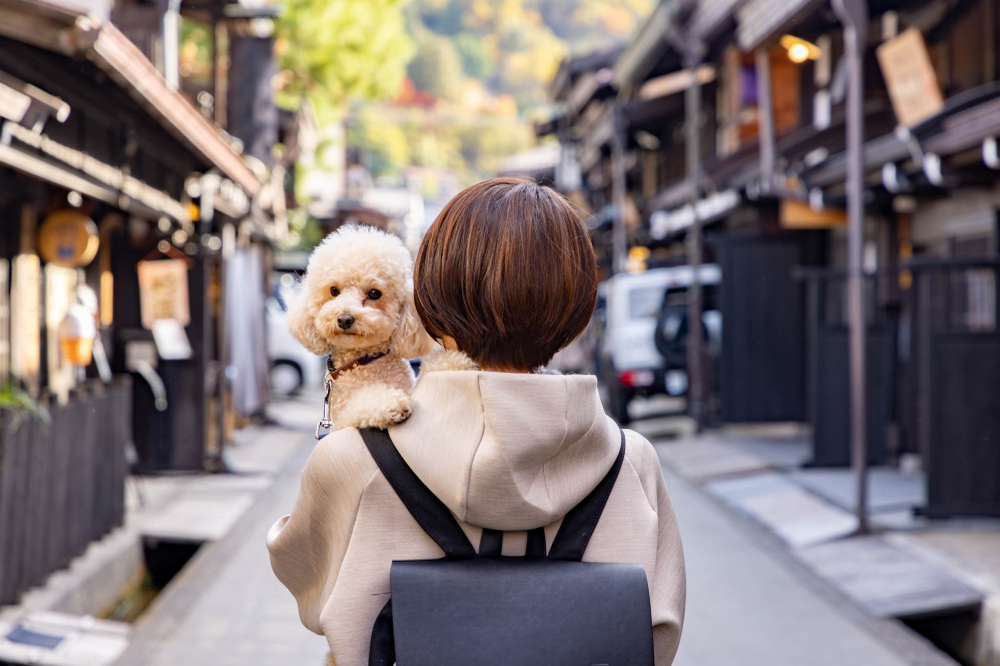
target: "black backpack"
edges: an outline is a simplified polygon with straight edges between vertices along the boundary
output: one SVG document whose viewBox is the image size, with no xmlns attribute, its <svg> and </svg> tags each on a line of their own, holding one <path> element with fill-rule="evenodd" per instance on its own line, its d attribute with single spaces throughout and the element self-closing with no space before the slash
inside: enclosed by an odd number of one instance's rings
<svg viewBox="0 0 1000 666">
<path fill-rule="evenodd" d="M 542 527 L 529 532 L 525 557 L 501 557 L 503 532 L 484 528 L 478 553 L 448 509 L 409 468 L 384 430 L 362 429 L 361 434 L 375 462 L 417 523 L 446 552 L 443 560 L 393 561 L 390 574 L 391 598 L 374 622 L 368 666 L 506 665 L 531 666 L 636 666 L 653 663 L 652 624 L 647 580 L 642 565 L 580 562 L 617 477 L 625 456 L 624 432 L 617 460 L 599 485 L 566 515 L 547 555 Z"/>
</svg>

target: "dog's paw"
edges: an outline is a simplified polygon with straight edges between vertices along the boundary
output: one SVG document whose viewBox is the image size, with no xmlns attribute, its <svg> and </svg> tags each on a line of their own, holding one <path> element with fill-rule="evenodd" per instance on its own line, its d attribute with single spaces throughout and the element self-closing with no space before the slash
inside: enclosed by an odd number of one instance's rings
<svg viewBox="0 0 1000 666">
<path fill-rule="evenodd" d="M 380 428 L 385 428 L 399 423 L 407 419 L 412 414 L 412 403 L 409 396 L 400 391 L 398 394 L 392 396 L 392 400 L 387 400 L 382 409 L 371 415 L 371 423 L 369 427 Z"/>
<path fill-rule="evenodd" d="M 359 392 L 348 400 L 337 420 L 337 428 L 350 427 L 363 428 L 367 427 L 383 429 L 406 420 L 412 414 L 412 402 L 408 393 L 398 388 L 379 386 L 378 388 Z"/>
<path fill-rule="evenodd" d="M 385 415 L 386 426 L 399 423 L 407 419 L 412 413 L 412 405 L 405 405 L 407 406 L 402 406 L 388 410 Z"/>
</svg>

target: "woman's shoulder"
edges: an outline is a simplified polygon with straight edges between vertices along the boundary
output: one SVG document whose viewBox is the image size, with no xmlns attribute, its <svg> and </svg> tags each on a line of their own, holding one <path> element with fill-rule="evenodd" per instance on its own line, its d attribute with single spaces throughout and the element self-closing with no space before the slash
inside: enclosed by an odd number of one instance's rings
<svg viewBox="0 0 1000 666">
<path fill-rule="evenodd" d="M 652 507 L 657 507 L 657 489 L 663 478 L 660 460 L 653 444 L 640 434 L 632 430 L 624 429 L 626 444 L 626 460 L 635 472 Z"/>
<path fill-rule="evenodd" d="M 634 467 L 645 469 L 651 467 L 659 470 L 659 458 L 653 445 L 642 435 L 635 431 L 627 429 L 622 429 L 626 442 L 626 458 Z"/>
<path fill-rule="evenodd" d="M 344 490 L 355 487 L 359 492 L 377 469 L 376 464 L 369 453 L 360 432 L 355 428 L 346 428 L 332 432 L 318 441 L 310 456 L 302 475 L 303 487 L 307 484 L 317 484 L 324 488 Z"/>
</svg>

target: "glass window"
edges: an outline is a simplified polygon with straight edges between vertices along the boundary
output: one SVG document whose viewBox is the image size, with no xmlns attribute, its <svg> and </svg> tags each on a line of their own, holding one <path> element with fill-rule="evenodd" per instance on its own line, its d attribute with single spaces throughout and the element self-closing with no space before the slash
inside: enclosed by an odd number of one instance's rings
<svg viewBox="0 0 1000 666">
<path fill-rule="evenodd" d="M 656 286 L 631 289 L 628 294 L 628 316 L 632 319 L 639 319 L 654 318 L 658 315 L 661 303 L 664 288 Z"/>
</svg>

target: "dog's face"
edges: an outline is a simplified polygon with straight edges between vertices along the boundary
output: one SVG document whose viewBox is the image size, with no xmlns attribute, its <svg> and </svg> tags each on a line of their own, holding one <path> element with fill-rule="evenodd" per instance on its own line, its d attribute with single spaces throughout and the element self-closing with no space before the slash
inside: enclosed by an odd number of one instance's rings
<svg viewBox="0 0 1000 666">
<path fill-rule="evenodd" d="M 316 314 L 315 325 L 322 336 L 335 349 L 364 349 L 385 344 L 392 336 L 399 323 L 400 316 L 405 303 L 406 284 L 401 277 L 364 257 L 343 257 L 329 270 L 323 270 L 315 289 L 326 287 L 327 299 Z"/>
<path fill-rule="evenodd" d="M 415 356 L 424 353 L 430 340 L 419 321 L 412 303 L 412 267 L 410 255 L 398 238 L 371 227 L 346 226 L 332 233 L 313 251 L 298 297 L 289 309 L 289 331 L 313 353 L 323 355 L 338 351 L 379 351 L 389 347 L 404 356 Z"/>
</svg>

